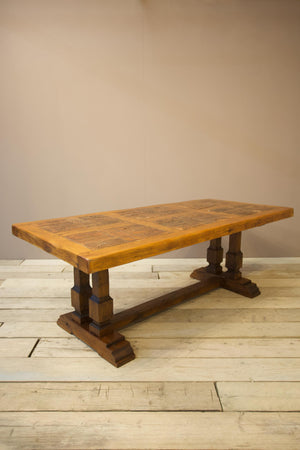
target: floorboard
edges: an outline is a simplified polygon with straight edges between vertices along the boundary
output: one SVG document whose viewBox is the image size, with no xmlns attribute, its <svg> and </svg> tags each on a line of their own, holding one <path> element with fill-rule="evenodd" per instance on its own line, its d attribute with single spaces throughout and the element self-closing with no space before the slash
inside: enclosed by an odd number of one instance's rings
<svg viewBox="0 0 300 450">
<path fill-rule="evenodd" d="M 300 432 L 300 413 L 214 412 L 111 412 L 6 412 L 0 413 L 1 439 L 6 448 L 20 450 L 38 450 L 42 448 L 52 450 L 87 449 L 160 449 L 235 450 L 239 449 L 258 450 L 299 450 Z"/>
<path fill-rule="evenodd" d="M 55 258 L 42 260 L 0 260 L 0 450 L 87 450 L 91 449 L 172 450 L 300 450 L 300 258 L 250 258 L 244 260 L 244 274 L 257 283 L 262 294 L 252 300 L 222 289 L 210 292 L 127 328 L 121 332 L 130 340 L 136 355 L 135 360 L 117 370 L 86 345 L 57 326 L 57 316 L 70 310 L 70 288 L 72 284 L 72 266 Z M 193 282 L 188 275 L 192 270 L 205 264 L 204 259 L 169 259 L 149 258 L 111 269 L 111 294 L 117 312 Z"/>
<path fill-rule="evenodd" d="M 274 382 L 270 383 L 262 382 L 218 382 L 217 385 L 218 390 L 224 411 L 300 411 L 300 382 Z"/>
<path fill-rule="evenodd" d="M 125 411 L 169 411 L 192 410 L 198 411 L 221 410 L 220 403 L 213 382 L 181 382 L 109 382 L 49 383 L 0 383 L 1 411 L 8 411 Z"/>
<path fill-rule="evenodd" d="M 137 358 L 129 364 L 123 366 L 117 370 L 101 358 L 85 358 L 84 363 L 81 357 L 63 358 L 17 358 L 11 357 L 6 360 L 0 375 L 0 381 L 127 381 L 153 381 L 288 381 L 300 381 L 300 358 L 199 358 L 195 357 L 183 358 Z"/>
<path fill-rule="evenodd" d="M 223 323 L 215 322 L 198 322 L 185 323 L 183 327 L 181 322 L 155 322 L 156 318 L 152 317 L 143 322 L 138 323 L 123 330 L 124 335 L 129 338 L 157 338 L 165 339 L 184 338 L 220 338 L 225 337 L 230 338 L 243 337 L 241 338 L 255 337 L 259 338 L 266 337 L 280 337 L 297 338 L 300 334 L 300 324 L 296 322 L 274 323 L 261 322 L 255 323 L 241 323 L 227 322 Z M 57 326 L 55 322 L 30 322 L 30 326 L 25 320 L 21 322 L 8 322 L 4 323 L 0 330 L 0 337 L 65 337 L 67 333 Z"/>
<path fill-rule="evenodd" d="M 292 358 L 300 354 L 300 339 L 279 338 L 275 339 L 262 338 L 260 339 L 255 338 L 251 339 L 247 338 L 211 338 L 205 339 L 201 338 L 187 339 L 150 339 L 137 338 L 130 341 L 136 355 L 140 358 L 185 358 L 189 357 L 200 358 Z M 97 353 L 76 338 L 71 336 L 64 338 L 41 338 L 31 357 L 55 357 L 59 358 L 80 357 L 87 357 L 98 358 Z"/>
</svg>

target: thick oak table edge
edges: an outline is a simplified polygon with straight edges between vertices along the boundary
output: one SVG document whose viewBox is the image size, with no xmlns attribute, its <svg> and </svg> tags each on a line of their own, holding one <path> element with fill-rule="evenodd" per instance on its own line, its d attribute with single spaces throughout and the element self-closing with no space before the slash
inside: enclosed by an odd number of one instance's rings
<svg viewBox="0 0 300 450">
<path fill-rule="evenodd" d="M 97 271 L 111 268 L 120 265 L 161 254 L 232 234 L 280 220 L 294 216 L 294 209 L 290 207 L 274 207 L 274 209 L 265 212 L 262 221 L 261 214 L 253 215 L 234 224 L 221 224 L 210 229 L 205 229 L 205 227 L 196 227 L 192 229 L 187 233 L 183 231 L 169 234 L 161 239 L 150 239 L 148 243 L 136 243 L 113 247 L 110 252 L 104 251 L 102 255 L 100 251 L 94 252 L 89 250 L 81 245 L 72 243 L 73 251 L 68 248 L 67 238 L 60 238 L 59 246 L 57 243 L 57 237 L 55 237 L 56 242 L 53 242 L 53 237 L 50 233 L 43 231 L 41 236 L 41 231 L 32 229 L 32 223 L 38 223 L 43 221 L 17 223 L 12 225 L 12 234 L 69 263 L 86 273 L 92 273 Z"/>
<path fill-rule="evenodd" d="M 236 232 L 241 232 L 252 228 L 261 226 L 293 216 L 294 212 L 293 208 L 287 208 L 277 213 L 274 219 L 274 213 L 270 212 L 265 218 L 264 223 L 260 223 L 259 217 L 253 217 L 245 224 L 236 225 L 234 232 L 230 225 L 220 225 L 219 227 L 215 227 L 215 231 L 204 232 L 198 228 L 195 228 L 188 237 L 183 233 L 181 238 L 175 237 L 171 237 L 164 240 L 160 243 L 156 243 L 156 248 L 154 251 L 151 243 L 143 247 L 139 247 L 134 249 L 117 251 L 106 257 L 104 257 L 100 260 L 96 257 L 91 256 L 86 258 L 81 269 L 88 273 L 92 273 L 106 268 L 110 268 L 161 254 L 187 247 L 221 237 L 228 236 Z"/>
</svg>

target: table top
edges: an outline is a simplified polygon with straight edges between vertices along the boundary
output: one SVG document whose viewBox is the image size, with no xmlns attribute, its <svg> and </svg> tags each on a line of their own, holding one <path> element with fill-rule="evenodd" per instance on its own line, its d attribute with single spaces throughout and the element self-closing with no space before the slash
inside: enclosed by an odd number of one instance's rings
<svg viewBox="0 0 300 450">
<path fill-rule="evenodd" d="M 292 216 L 294 212 L 292 208 L 209 199 L 202 199 L 173 203 L 73 216 L 69 217 L 14 224 L 12 228 L 13 234 L 68 262 L 86 273 L 94 272 L 195 244 L 238 232 Z"/>
</svg>

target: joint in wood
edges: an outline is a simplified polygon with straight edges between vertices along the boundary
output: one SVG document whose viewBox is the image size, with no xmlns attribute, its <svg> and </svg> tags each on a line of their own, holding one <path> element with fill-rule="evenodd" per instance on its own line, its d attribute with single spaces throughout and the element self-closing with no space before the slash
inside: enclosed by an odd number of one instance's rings
<svg viewBox="0 0 300 450">
<path fill-rule="evenodd" d="M 102 337 L 106 335 L 110 332 L 111 328 L 111 323 L 110 321 L 99 323 L 92 321 L 89 324 L 89 331 L 94 335 L 100 337 Z"/>
<path fill-rule="evenodd" d="M 99 298 L 94 295 L 92 295 L 89 300 L 89 315 L 91 319 L 97 323 L 103 323 L 108 321 L 112 318 L 113 314 L 113 299 L 109 296 Z"/>
</svg>

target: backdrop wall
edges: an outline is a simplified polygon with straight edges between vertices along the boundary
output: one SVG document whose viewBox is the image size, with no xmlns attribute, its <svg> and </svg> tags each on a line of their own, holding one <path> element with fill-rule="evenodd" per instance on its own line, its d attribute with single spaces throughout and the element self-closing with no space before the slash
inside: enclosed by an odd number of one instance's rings
<svg viewBox="0 0 300 450">
<path fill-rule="evenodd" d="M 0 0 L 1 90 L 1 197 L 0 258 L 41 258 L 49 255 L 10 235 L 11 223 L 199 198 L 216 198 L 295 207 L 297 217 L 244 232 L 243 243 L 244 256 L 299 256 L 299 191 L 300 97 L 299 80 L 300 58 L 300 2 L 296 0 L 143 0 Z M 174 252 L 174 256 L 203 256 L 206 244 Z"/>
</svg>

